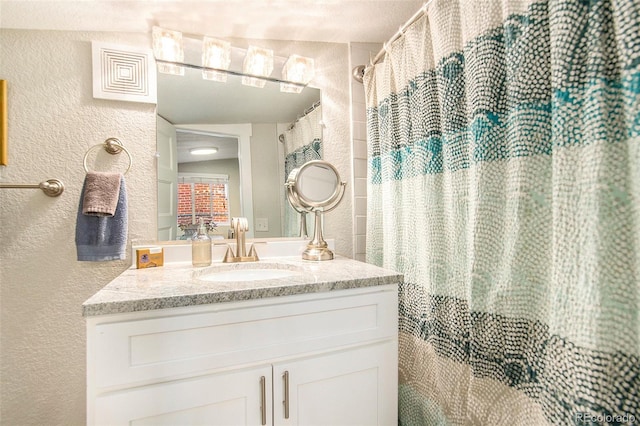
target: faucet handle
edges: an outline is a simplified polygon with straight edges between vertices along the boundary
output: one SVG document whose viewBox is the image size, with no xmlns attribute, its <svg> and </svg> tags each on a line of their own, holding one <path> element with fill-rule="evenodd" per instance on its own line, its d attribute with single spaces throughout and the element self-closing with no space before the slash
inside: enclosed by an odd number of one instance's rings
<svg viewBox="0 0 640 426">
<path fill-rule="evenodd" d="M 223 263 L 231 263 L 235 262 L 235 258 L 236 258 L 231 247 L 232 246 L 227 245 L 227 249 L 225 255 L 223 259 Z"/>
<path fill-rule="evenodd" d="M 259 259 L 257 252 L 255 248 L 255 244 L 252 244 L 251 246 L 247 257 L 251 259 L 251 261 L 258 261 Z"/>
<path fill-rule="evenodd" d="M 236 233 L 240 231 L 245 232 L 249 230 L 248 221 L 246 217 L 236 217 L 231 219 L 231 225 L 233 229 L 234 229 Z"/>
</svg>

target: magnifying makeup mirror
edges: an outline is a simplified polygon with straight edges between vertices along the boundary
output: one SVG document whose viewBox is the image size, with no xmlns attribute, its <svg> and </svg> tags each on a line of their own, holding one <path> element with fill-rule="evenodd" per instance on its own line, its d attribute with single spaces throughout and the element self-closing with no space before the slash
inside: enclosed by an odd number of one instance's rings
<svg viewBox="0 0 640 426">
<path fill-rule="evenodd" d="M 321 261 L 334 259 L 334 254 L 328 247 L 323 237 L 322 224 L 322 215 L 335 209 L 344 196 L 346 182 L 342 181 L 336 168 L 328 162 L 320 160 L 312 160 L 291 171 L 285 184 L 288 199 L 294 209 L 302 214 L 301 220 L 305 220 L 304 214 L 313 212 L 315 216 L 314 236 L 301 256 L 306 260 Z"/>
</svg>

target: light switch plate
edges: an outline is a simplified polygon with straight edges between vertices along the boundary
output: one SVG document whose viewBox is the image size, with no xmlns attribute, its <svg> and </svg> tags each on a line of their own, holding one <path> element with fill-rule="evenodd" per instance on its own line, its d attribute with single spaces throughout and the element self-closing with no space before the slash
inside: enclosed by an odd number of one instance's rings
<svg viewBox="0 0 640 426">
<path fill-rule="evenodd" d="M 255 231 L 258 232 L 268 232 L 268 218 L 256 218 L 255 221 Z"/>
</svg>

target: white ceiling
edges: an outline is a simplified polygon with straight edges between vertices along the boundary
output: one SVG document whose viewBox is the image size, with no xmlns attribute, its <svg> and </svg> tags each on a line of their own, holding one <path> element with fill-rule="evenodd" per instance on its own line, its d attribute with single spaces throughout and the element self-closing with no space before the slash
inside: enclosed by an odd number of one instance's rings
<svg viewBox="0 0 640 426">
<path fill-rule="evenodd" d="M 337 42 L 383 42 L 390 38 L 406 20 L 414 14 L 424 3 L 420 0 L 374 1 L 370 0 L 231 0 L 170 1 L 128 0 L 71 0 L 0 0 L 0 28 L 95 31 L 150 32 L 152 26 L 157 25 L 187 33 L 206 34 L 218 37 L 231 37 L 282 40 Z"/>
</svg>

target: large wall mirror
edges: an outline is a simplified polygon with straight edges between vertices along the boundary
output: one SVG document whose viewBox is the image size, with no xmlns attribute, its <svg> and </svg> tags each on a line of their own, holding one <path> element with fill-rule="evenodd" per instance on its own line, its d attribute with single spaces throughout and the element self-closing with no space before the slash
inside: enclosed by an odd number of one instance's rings
<svg viewBox="0 0 640 426">
<path fill-rule="evenodd" d="M 201 69 L 185 68 L 185 76 L 158 73 L 157 136 L 158 166 L 158 240 L 188 239 L 199 217 L 216 224 L 210 235 L 214 238 L 228 238 L 230 217 L 247 216 L 250 226 L 249 237 L 299 237 L 299 214 L 293 210 L 286 200 L 284 183 L 289 172 L 309 160 L 322 159 L 321 93 L 319 89 L 307 87 L 299 94 L 281 92 L 279 83 L 268 81 L 263 89 L 241 84 L 242 76 L 228 74 L 226 82 L 217 82 L 203 79 Z M 216 152 L 198 155 L 197 149 L 214 148 Z"/>
</svg>

